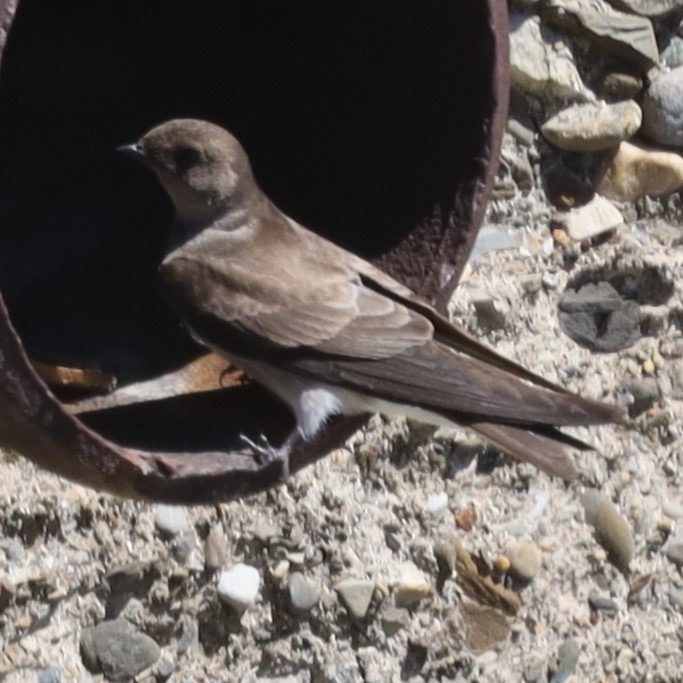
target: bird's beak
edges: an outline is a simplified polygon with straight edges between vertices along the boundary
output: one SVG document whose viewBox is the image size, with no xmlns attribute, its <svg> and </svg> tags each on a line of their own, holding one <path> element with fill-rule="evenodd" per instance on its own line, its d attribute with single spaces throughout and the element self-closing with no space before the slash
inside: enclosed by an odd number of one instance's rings
<svg viewBox="0 0 683 683">
<path fill-rule="evenodd" d="M 145 162 L 147 157 L 146 151 L 140 143 L 129 144 L 120 146 L 116 148 L 116 151 L 124 154 L 141 162 Z"/>
</svg>

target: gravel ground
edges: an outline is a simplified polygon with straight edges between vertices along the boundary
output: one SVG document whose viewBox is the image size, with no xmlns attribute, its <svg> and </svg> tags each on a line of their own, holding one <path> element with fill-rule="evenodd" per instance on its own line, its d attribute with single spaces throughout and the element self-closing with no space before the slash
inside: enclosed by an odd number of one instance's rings
<svg viewBox="0 0 683 683">
<path fill-rule="evenodd" d="M 658 204 L 621 207 L 628 222 L 597 244 L 554 243 L 548 224 L 552 210 L 541 190 L 519 191 L 503 166 L 487 225 L 505 230 L 519 246 L 485 254 L 473 264 L 453 303 L 454 317 L 499 351 L 574 392 L 630 406 L 630 425 L 573 430 L 596 449 L 575 455 L 581 476 L 569 485 L 484 448 L 465 434 L 376 418 L 350 444 L 271 492 L 225 506 L 178 510 L 112 498 L 64 481 L 5 451 L 0 457 L 0 679 L 7 681 L 98 681 L 103 680 L 176 681 L 537 681 L 683 681 L 683 495 L 683 456 L 680 421 L 683 395 L 683 254 L 676 212 Z M 567 288 L 587 280 L 629 281 L 638 293 L 644 335 L 630 347 L 614 353 L 594 353 L 571 340 L 558 327 L 558 301 Z M 535 154 L 506 137 L 504 158 Z M 472 555 L 474 565 L 454 559 L 458 544 Z M 241 562 L 259 573 L 243 570 L 220 577 Z M 589 489 L 597 489 L 602 497 L 590 503 Z"/>
</svg>

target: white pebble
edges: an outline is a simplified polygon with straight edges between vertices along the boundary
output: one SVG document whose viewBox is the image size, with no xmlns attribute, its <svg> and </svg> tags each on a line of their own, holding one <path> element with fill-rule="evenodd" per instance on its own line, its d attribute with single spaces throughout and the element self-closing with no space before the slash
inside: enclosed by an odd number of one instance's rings
<svg viewBox="0 0 683 683">
<path fill-rule="evenodd" d="M 259 571 L 254 567 L 241 563 L 221 573 L 217 589 L 219 597 L 222 601 L 238 610 L 244 610 L 254 603 L 258 595 L 261 581 Z"/>
</svg>

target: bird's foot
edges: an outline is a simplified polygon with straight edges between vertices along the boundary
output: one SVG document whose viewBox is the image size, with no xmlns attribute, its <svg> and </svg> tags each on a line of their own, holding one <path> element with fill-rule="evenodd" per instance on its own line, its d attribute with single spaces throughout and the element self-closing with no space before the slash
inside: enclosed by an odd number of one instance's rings
<svg viewBox="0 0 683 683">
<path fill-rule="evenodd" d="M 256 442 L 244 434 L 240 434 L 240 438 L 243 443 L 251 449 L 259 464 L 264 468 L 274 462 L 278 462 L 282 463 L 283 481 L 289 477 L 289 457 L 292 445 L 289 439 L 282 445 L 278 447 L 273 446 L 263 434 L 259 434 Z"/>
</svg>

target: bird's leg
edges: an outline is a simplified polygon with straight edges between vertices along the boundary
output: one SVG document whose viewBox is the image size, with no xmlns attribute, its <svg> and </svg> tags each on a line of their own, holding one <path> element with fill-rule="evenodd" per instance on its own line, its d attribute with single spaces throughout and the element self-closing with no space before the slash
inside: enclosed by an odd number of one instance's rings
<svg viewBox="0 0 683 683">
<path fill-rule="evenodd" d="M 240 438 L 253 452 L 260 465 L 266 466 L 274 462 L 281 462 L 283 469 L 283 479 L 286 480 L 289 476 L 289 457 L 292 449 L 299 435 L 298 430 L 294 429 L 284 442 L 279 446 L 273 446 L 263 434 L 260 434 L 256 442 L 244 434 L 240 434 Z"/>
</svg>

